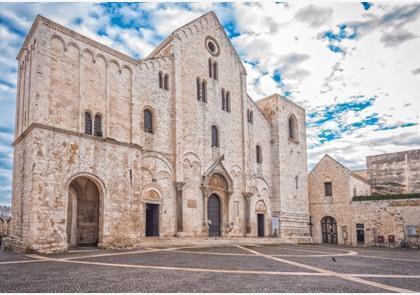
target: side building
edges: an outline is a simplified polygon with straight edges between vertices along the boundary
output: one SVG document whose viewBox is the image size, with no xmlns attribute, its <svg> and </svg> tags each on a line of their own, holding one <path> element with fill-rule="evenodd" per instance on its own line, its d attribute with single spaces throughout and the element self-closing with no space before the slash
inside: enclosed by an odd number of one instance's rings
<svg viewBox="0 0 420 295">
<path fill-rule="evenodd" d="M 419 150 L 398 153 L 396 154 L 411 155 L 407 157 L 393 154 L 385 154 L 371 157 L 367 157 L 367 170 L 352 171 L 344 166 L 326 154 L 308 175 L 310 217 L 311 221 L 311 235 L 314 242 L 319 243 L 330 243 L 357 246 L 398 246 L 402 240 L 416 242 L 420 233 L 420 190 L 411 185 L 409 190 L 400 191 L 396 194 L 393 187 L 401 188 L 406 185 L 406 180 L 414 178 L 391 173 L 401 169 L 401 161 L 394 160 L 402 158 L 410 161 L 403 161 L 405 167 L 410 167 L 409 171 L 405 170 L 408 175 L 416 174 L 420 167 L 420 163 L 414 155 L 418 155 Z M 375 187 L 384 187 L 388 187 L 387 193 L 382 190 L 380 195 Z M 381 166 L 373 159 L 381 159 Z M 372 175 L 375 179 L 375 184 L 371 185 Z M 390 186 L 389 179 L 393 179 Z M 388 176 L 383 176 L 386 171 Z"/>
</svg>

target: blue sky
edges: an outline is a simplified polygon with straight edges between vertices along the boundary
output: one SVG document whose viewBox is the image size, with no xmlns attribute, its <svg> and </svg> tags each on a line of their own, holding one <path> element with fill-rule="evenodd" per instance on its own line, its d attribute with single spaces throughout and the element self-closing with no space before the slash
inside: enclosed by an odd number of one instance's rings
<svg viewBox="0 0 420 295">
<path fill-rule="evenodd" d="M 383 3 L 320 3 L 101 3 L 0 3 L 0 149 L 0 204 L 10 204 L 12 173 L 12 148 L 14 121 L 16 74 L 16 55 L 36 15 L 41 14 L 63 25 L 136 58 L 143 58 L 174 29 L 211 10 L 217 13 L 235 48 L 243 60 L 248 73 L 248 93 L 256 100 L 276 92 L 284 95 L 307 109 L 308 162 L 310 169 L 324 154 L 328 153 L 352 169 L 364 168 L 366 155 L 420 148 L 420 128 L 419 124 L 420 102 L 420 5 L 413 3 L 391 5 Z"/>
</svg>

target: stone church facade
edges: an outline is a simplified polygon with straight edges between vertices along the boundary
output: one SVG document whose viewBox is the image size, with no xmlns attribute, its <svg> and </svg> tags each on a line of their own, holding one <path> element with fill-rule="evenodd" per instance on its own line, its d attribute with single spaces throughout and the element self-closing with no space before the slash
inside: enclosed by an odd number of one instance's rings
<svg viewBox="0 0 420 295">
<path fill-rule="evenodd" d="M 82 245 L 97 245 L 101 247 L 135 247 L 150 236 L 167 237 L 180 236 L 203 237 L 212 236 L 233 237 L 278 235 L 285 238 L 308 240 L 309 228 L 305 110 L 282 96 L 276 94 L 254 102 L 247 93 L 245 68 L 215 14 L 211 12 L 172 32 L 146 59 L 137 60 L 68 29 L 41 16 L 37 17 L 17 57 L 19 62 L 14 150 L 12 221 L 8 243 L 16 249 L 55 252 L 65 251 L 70 247 Z"/>
<path fill-rule="evenodd" d="M 402 239 L 418 245 L 420 236 L 420 149 L 408 151 L 370 156 L 366 158 L 367 169 L 354 171 L 350 170 L 328 155 L 324 156 L 309 174 L 308 180 L 309 190 L 309 202 L 311 222 L 311 235 L 314 242 L 350 245 L 355 246 L 385 246 L 394 247 L 399 246 Z"/>
</svg>

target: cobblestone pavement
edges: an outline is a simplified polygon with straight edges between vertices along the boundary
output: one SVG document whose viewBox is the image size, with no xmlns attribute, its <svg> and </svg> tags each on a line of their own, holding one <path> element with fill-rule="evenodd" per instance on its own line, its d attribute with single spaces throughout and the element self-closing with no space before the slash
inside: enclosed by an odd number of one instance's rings
<svg viewBox="0 0 420 295">
<path fill-rule="evenodd" d="M 420 292 L 420 251 L 416 250 L 373 248 L 349 248 L 321 245 L 226 245 L 210 247 L 199 246 L 162 248 L 150 248 L 128 251 L 110 251 L 90 249 L 83 249 L 60 255 L 51 255 L 45 256 L 16 254 L 0 251 L 0 292 L 233 292 L 408 292 L 413 291 Z"/>
</svg>

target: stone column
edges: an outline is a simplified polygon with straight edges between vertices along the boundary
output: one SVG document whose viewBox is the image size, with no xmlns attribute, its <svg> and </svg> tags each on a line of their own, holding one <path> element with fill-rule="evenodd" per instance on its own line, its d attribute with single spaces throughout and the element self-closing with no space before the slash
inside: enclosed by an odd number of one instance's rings
<svg viewBox="0 0 420 295">
<path fill-rule="evenodd" d="M 251 215 L 250 217 L 251 211 L 251 207 L 250 209 L 251 203 L 250 205 L 251 201 L 252 193 L 248 192 L 244 192 L 241 194 L 243 194 L 245 201 L 245 219 L 246 231 L 246 235 L 250 235 L 251 233 Z"/>
<path fill-rule="evenodd" d="M 183 232 L 183 188 L 185 184 L 185 182 L 176 182 L 175 185 L 176 189 L 177 211 L 177 232 Z"/>
</svg>

